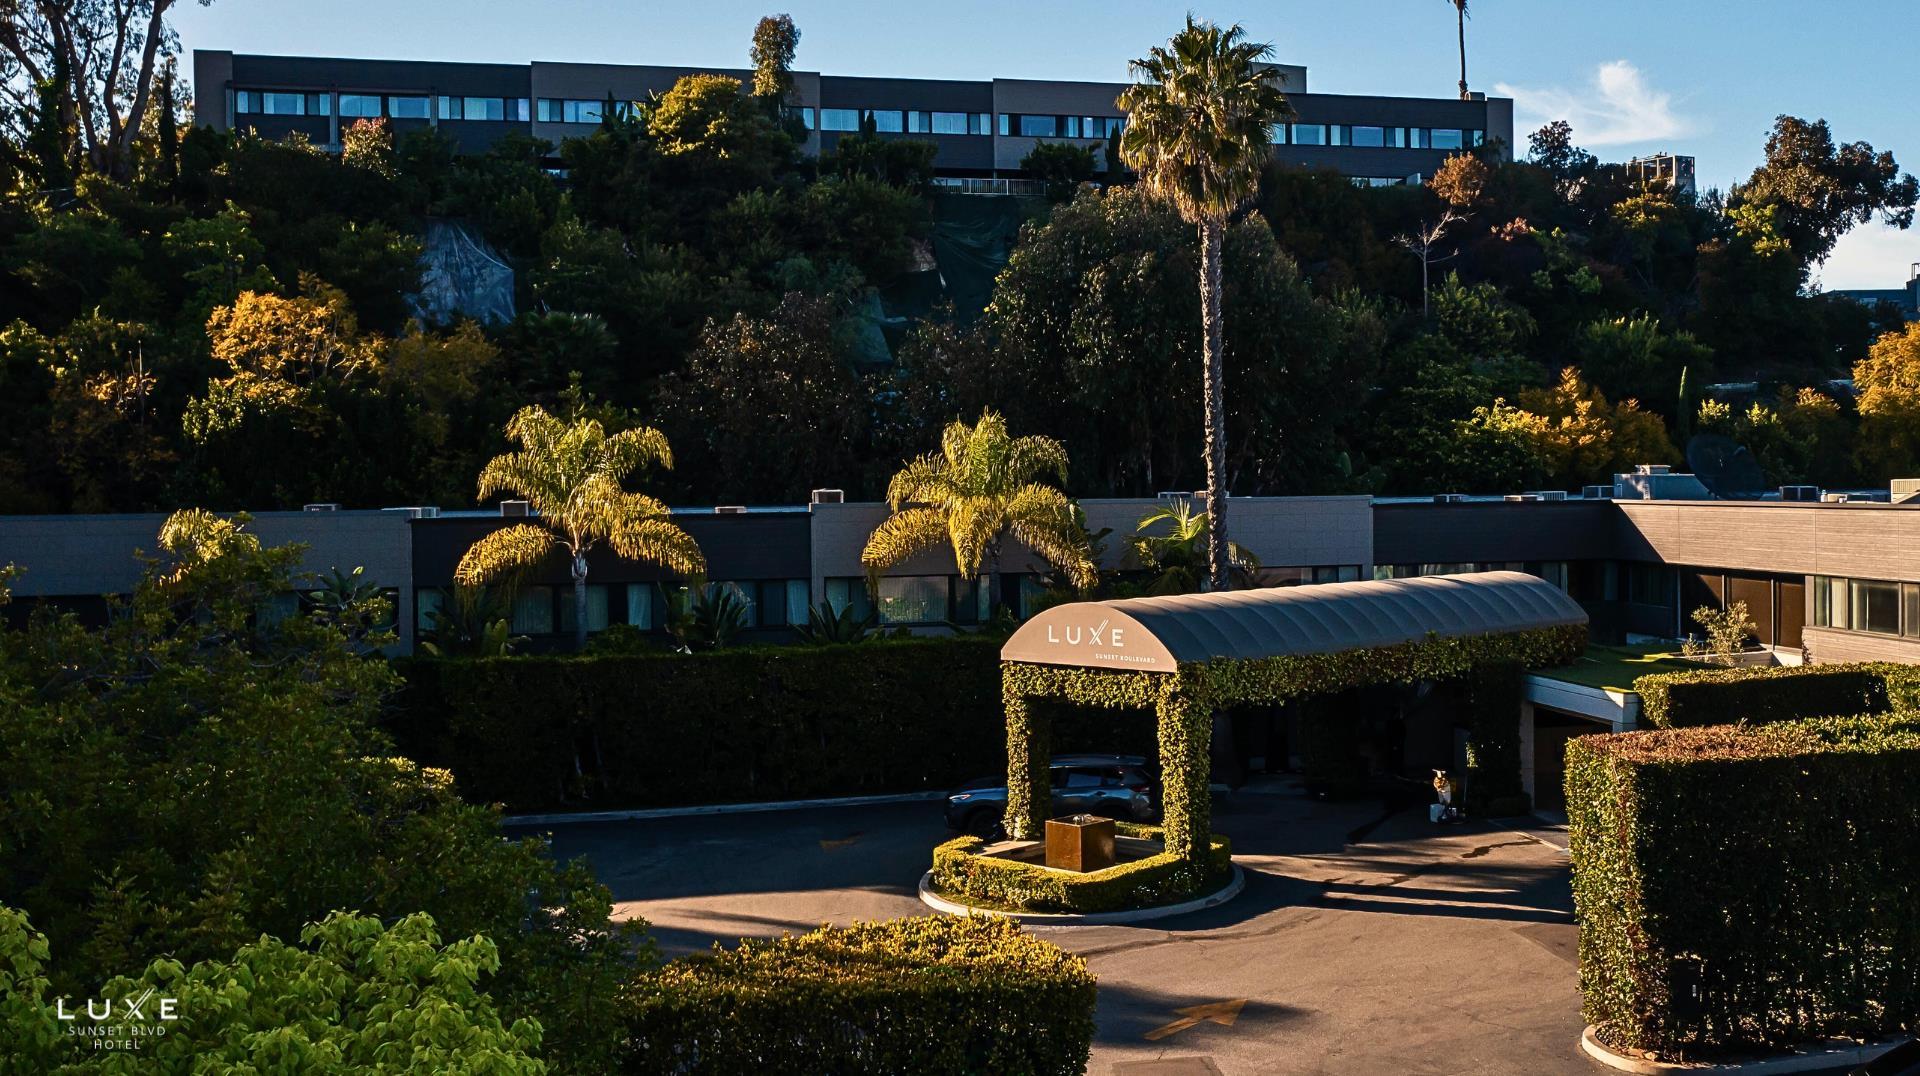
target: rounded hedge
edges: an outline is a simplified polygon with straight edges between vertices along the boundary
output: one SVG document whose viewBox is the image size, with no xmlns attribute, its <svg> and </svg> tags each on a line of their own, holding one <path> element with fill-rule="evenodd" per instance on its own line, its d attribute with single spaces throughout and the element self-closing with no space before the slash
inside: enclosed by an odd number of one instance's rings
<svg viewBox="0 0 1920 1076">
<path fill-rule="evenodd" d="M 1130 910 L 1175 904 L 1217 891 L 1230 881 L 1232 869 L 1230 841 L 1216 834 L 1210 839 L 1206 861 L 1198 864 L 1168 851 L 1083 874 L 1049 869 L 1036 864 L 978 854 L 987 844 L 978 837 L 962 836 L 934 848 L 931 880 L 934 890 L 949 899 L 987 909 L 1079 914 Z M 1124 837 L 1164 841 L 1163 828 L 1116 822 L 1116 832 Z"/>
<path fill-rule="evenodd" d="M 1083 958 L 1023 932 L 1015 923 L 998 917 L 927 916 L 814 931 L 677 960 L 635 982 L 629 990 L 625 1072 L 730 1075 L 752 1072 L 871 1073 L 1080 1074 L 1088 1063 L 1094 1026 L 1095 981 Z"/>
</svg>

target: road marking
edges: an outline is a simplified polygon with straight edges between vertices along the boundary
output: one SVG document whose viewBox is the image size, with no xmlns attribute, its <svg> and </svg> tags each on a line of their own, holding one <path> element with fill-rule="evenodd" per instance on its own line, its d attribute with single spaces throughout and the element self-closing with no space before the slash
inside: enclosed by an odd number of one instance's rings
<svg viewBox="0 0 1920 1076">
<path fill-rule="evenodd" d="M 1174 1010 L 1181 1018 L 1147 1032 L 1144 1037 L 1151 1041 L 1163 1039 L 1208 1021 L 1223 1026 L 1233 1026 L 1247 999 L 1233 999 Z"/>
</svg>

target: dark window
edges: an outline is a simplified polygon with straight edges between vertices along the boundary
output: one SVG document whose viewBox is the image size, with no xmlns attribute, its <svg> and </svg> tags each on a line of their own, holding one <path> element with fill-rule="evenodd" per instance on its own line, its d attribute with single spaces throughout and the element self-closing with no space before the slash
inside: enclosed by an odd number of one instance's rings
<svg viewBox="0 0 1920 1076">
<path fill-rule="evenodd" d="M 902 133 L 904 129 L 904 122 L 903 113 L 898 110 L 870 110 L 865 114 L 873 121 L 875 131 L 883 133 Z"/>
<path fill-rule="evenodd" d="M 1897 583 L 1857 580 L 1851 580 L 1849 587 L 1849 627 L 1855 631 L 1895 635 L 1900 634 L 1900 587 Z"/>
<path fill-rule="evenodd" d="M 379 96 L 358 94 L 340 94 L 339 99 L 339 114 L 344 118 L 379 118 L 382 114 L 382 100 Z"/>
<path fill-rule="evenodd" d="M 832 132 L 854 132 L 859 130 L 860 112 L 855 109 L 833 108 L 820 108 L 820 130 Z"/>
<path fill-rule="evenodd" d="M 1019 134 L 1024 137 L 1055 137 L 1058 133 L 1058 116 L 1020 115 L 1019 120 Z"/>
<path fill-rule="evenodd" d="M 1382 127 L 1370 126 L 1355 126 L 1350 129 L 1351 133 L 1351 145 L 1358 147 L 1384 147 L 1386 143 L 1386 129 Z"/>
<path fill-rule="evenodd" d="M 1672 604 L 1672 576 L 1670 570 L 1662 566 L 1635 563 L 1628 567 L 1628 602 L 1635 604 L 1666 607 Z"/>
<path fill-rule="evenodd" d="M 402 96 L 396 95 L 387 97 L 388 115 L 393 118 L 416 119 L 430 119 L 430 99 L 425 96 Z"/>
<path fill-rule="evenodd" d="M 1327 145 L 1328 134 L 1326 125 L 1314 124 L 1293 124 L 1291 131 L 1292 136 L 1291 143 L 1297 145 Z"/>
</svg>

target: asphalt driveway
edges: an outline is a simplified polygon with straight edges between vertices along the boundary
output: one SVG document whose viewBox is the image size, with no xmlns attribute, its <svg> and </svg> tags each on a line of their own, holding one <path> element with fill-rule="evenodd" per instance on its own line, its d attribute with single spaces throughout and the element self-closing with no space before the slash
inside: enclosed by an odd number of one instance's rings
<svg viewBox="0 0 1920 1076">
<path fill-rule="evenodd" d="M 1543 838 L 1487 825 L 1434 827 L 1416 809 L 1392 810 L 1376 802 L 1318 803 L 1279 782 L 1264 792 L 1242 791 L 1216 809 L 1216 828 L 1232 837 L 1249 885 L 1235 902 L 1190 916 L 1132 927 L 1035 928 L 1041 935 L 1087 956 L 1100 982 L 1097 1035 L 1089 1073 L 1140 1076 L 1291 1074 L 1591 1073 L 1599 1070 L 1580 1055 L 1574 938 L 1565 854 Z M 618 914 L 646 917 L 664 951 L 675 955 L 746 936 L 927 912 L 914 893 L 932 846 L 946 837 L 937 802 L 550 826 L 557 855 L 587 855 L 615 896 Z"/>
</svg>

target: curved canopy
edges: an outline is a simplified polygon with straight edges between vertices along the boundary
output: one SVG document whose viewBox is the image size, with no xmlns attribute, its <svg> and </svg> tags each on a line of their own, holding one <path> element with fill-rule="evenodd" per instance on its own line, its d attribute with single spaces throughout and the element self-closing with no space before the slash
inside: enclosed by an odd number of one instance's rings
<svg viewBox="0 0 1920 1076">
<path fill-rule="evenodd" d="M 1588 623 L 1585 611 L 1554 584 L 1518 572 L 1491 572 L 1067 604 L 1049 609 L 1027 621 L 1002 648 L 1003 661 L 1172 673 L 1176 665 L 1217 659 L 1254 659 L 1389 646 L 1428 638 L 1490 635 Z"/>
</svg>

